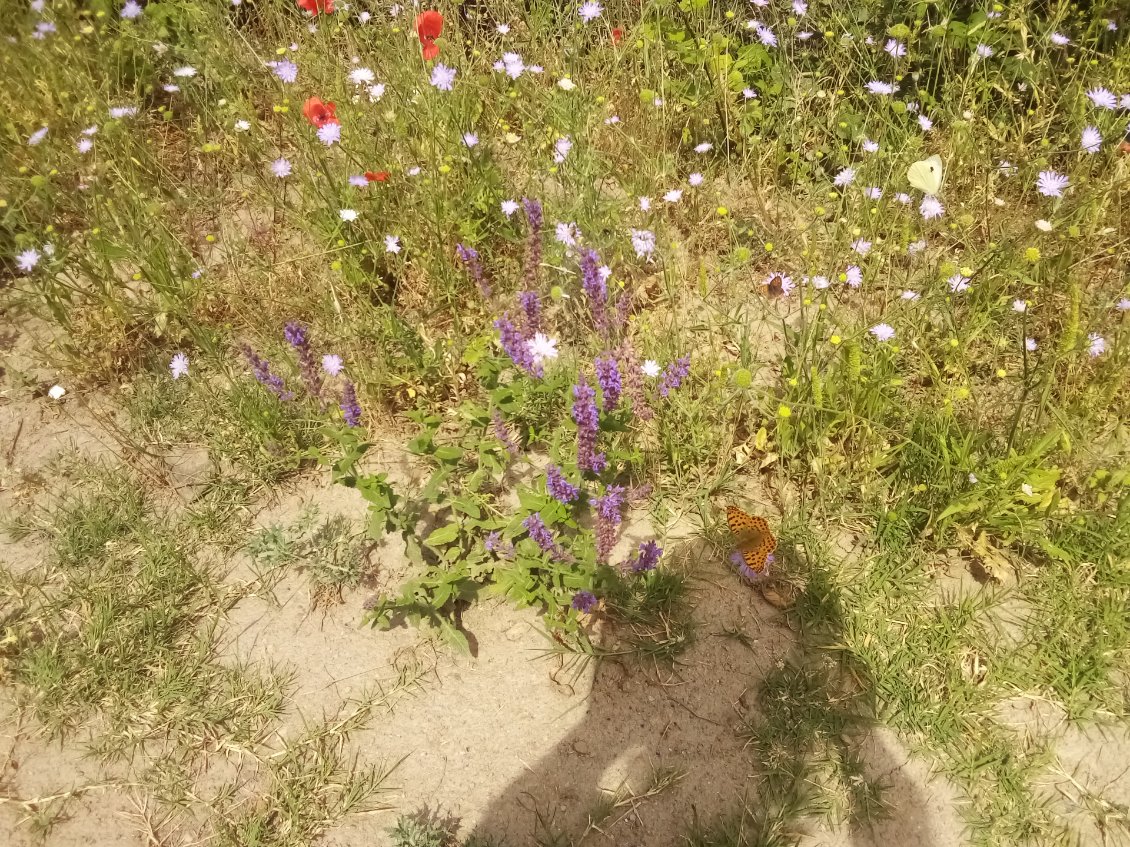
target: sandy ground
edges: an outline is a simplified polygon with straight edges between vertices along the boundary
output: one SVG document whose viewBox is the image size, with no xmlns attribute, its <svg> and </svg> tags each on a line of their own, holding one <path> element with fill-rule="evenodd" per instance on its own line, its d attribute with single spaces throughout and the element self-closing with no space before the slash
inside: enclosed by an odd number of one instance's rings
<svg viewBox="0 0 1130 847">
<path fill-rule="evenodd" d="M 285 738 L 307 722 L 336 714 L 378 686 L 390 686 L 405 666 L 417 673 L 417 684 L 348 741 L 361 762 L 398 763 L 380 801 L 389 809 L 350 817 L 320 839 L 328 847 L 388 843 L 387 830 L 399 813 L 423 813 L 459 824 L 461 834 L 504 835 L 517 847 L 553 832 L 579 833 L 604 794 L 636 795 L 615 808 L 586 839 L 585 844 L 674 846 L 688 819 L 708 820 L 755 798 L 748 752 L 737 730 L 756 708 L 756 686 L 763 675 L 801 650 L 781 613 L 736 580 L 716 559 L 690 542 L 680 548 L 695 585 L 699 636 L 674 667 L 610 660 L 584 663 L 552 651 L 534 612 L 488 601 L 469 610 L 463 620 L 476 645 L 475 656 L 451 655 L 408 627 L 378 633 L 359 625 L 367 588 L 347 593 L 339 604 L 315 608 L 304 575 L 290 572 L 269 588 L 257 586 L 246 561 L 233 561 L 228 580 L 246 585 L 246 595 L 228 614 L 220 659 L 278 663 L 295 672 L 292 704 L 278 731 Z M 147 845 L 161 842 L 148 838 L 137 811 L 146 803 L 126 769 L 107 767 L 84 756 L 82 734 L 59 742 L 41 738 L 35 726 L 18 723 L 8 689 L 0 689 L 0 842 L 15 845 Z M 37 472 L 62 449 L 119 459 L 121 451 L 106 429 L 106 414 L 73 396 L 61 406 L 42 395 L 56 375 L 16 362 L 10 348 L 7 372 L 0 380 L 0 513 L 41 488 Z M 964 843 L 957 793 L 922 762 L 911 758 L 893 734 L 877 728 L 862 745 L 869 774 L 887 783 L 891 817 L 866 829 L 828 831 L 815 824 L 799 834 L 807 847 L 886 845 L 948 847 Z M 1064 778 L 1049 777 L 1049 791 L 1080 785 L 1105 790 L 1113 803 L 1130 800 L 1130 784 L 1122 767 L 1130 744 L 1124 731 L 1099 737 L 1041 715 L 1041 730 L 1058 733 Z M 309 477 L 267 502 L 255 521 L 261 526 L 291 521 L 311 501 L 324 515 L 362 516 L 364 508 L 355 492 Z M 75 793 L 44 843 L 29 825 L 29 818 L 69 791 Z M 0 537 L 0 561 L 16 571 L 37 561 L 42 550 Z M 394 581 L 401 564 L 392 553 L 377 562 L 377 580 Z M 656 796 L 645 796 L 657 772 L 681 776 Z M 1021 727 L 1036 726 L 1023 703 L 1011 713 Z M 722 633 L 739 628 L 751 638 L 748 646 Z"/>
</svg>

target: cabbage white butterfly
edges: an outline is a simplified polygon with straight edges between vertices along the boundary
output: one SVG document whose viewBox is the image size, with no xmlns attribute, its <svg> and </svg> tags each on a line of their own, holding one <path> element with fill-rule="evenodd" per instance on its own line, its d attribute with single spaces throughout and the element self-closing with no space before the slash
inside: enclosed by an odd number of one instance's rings
<svg viewBox="0 0 1130 847">
<path fill-rule="evenodd" d="M 907 179 L 911 185 L 929 195 L 937 195 L 940 191 L 943 179 L 943 162 L 937 154 L 926 159 L 914 163 L 908 168 Z"/>
</svg>

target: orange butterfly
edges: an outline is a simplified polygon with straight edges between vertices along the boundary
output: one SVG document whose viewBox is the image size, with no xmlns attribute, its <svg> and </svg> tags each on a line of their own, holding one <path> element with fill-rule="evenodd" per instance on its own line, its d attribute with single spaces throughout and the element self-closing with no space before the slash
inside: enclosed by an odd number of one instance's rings
<svg viewBox="0 0 1130 847">
<path fill-rule="evenodd" d="M 753 516 L 733 505 L 727 507 L 727 522 L 746 565 L 755 575 L 765 574 L 769 555 L 776 549 L 777 541 L 773 535 L 767 522 L 764 518 Z"/>
<path fill-rule="evenodd" d="M 772 299 L 780 297 L 784 292 L 784 281 L 782 276 L 778 274 L 774 276 L 765 284 L 761 286 L 763 293 L 768 297 Z"/>
</svg>

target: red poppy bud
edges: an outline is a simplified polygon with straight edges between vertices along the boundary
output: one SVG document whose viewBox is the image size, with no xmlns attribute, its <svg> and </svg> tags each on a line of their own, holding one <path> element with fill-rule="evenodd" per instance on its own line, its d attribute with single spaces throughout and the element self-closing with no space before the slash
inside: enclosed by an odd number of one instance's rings
<svg viewBox="0 0 1130 847">
<path fill-rule="evenodd" d="M 416 27 L 418 38 L 422 46 L 422 53 L 425 60 L 430 61 L 436 58 L 439 53 L 439 47 L 434 40 L 441 35 L 443 26 L 443 15 L 436 10 L 428 10 L 419 14 L 416 19 Z"/>
<path fill-rule="evenodd" d="M 386 171 L 372 172 L 374 171 L 367 171 L 363 174 L 368 182 L 386 182 L 389 178 L 390 174 Z"/>
</svg>

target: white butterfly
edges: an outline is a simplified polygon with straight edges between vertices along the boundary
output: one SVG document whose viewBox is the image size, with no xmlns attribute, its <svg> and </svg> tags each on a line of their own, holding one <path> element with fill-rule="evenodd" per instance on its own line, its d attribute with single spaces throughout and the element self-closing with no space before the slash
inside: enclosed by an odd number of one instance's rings
<svg viewBox="0 0 1130 847">
<path fill-rule="evenodd" d="M 914 163 L 908 168 L 907 179 L 911 185 L 929 195 L 937 195 L 940 191 L 944 175 L 943 162 L 937 154 L 926 159 Z"/>
</svg>

